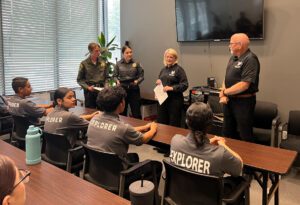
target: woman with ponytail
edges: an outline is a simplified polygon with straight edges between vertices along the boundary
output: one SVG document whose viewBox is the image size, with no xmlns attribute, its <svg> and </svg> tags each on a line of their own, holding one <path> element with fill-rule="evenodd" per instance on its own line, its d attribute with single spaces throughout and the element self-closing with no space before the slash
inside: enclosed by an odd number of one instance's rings
<svg viewBox="0 0 300 205">
<path fill-rule="evenodd" d="M 186 123 L 190 131 L 190 132 L 186 137 L 181 135 L 176 135 L 172 138 L 171 145 L 170 159 L 172 163 L 182 167 L 202 174 L 218 176 L 222 176 L 226 173 L 233 176 L 239 176 L 241 173 L 243 164 L 241 157 L 227 146 L 224 138 L 216 136 L 210 139 L 207 137 L 207 133 L 212 123 L 213 114 L 211 108 L 206 104 L 200 102 L 196 102 L 189 107 L 186 113 Z"/>
</svg>

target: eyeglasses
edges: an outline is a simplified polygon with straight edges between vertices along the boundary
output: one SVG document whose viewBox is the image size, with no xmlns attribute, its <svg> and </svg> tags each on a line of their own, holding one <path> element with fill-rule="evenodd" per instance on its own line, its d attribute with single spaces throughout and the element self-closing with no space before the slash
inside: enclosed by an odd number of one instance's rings
<svg viewBox="0 0 300 205">
<path fill-rule="evenodd" d="M 10 192 L 8 193 L 12 193 L 15 188 L 22 182 L 24 183 L 28 183 L 30 179 L 30 177 L 29 177 L 31 173 L 29 170 L 19 169 L 18 172 L 19 170 L 19 175 L 20 181 L 14 185 Z"/>
</svg>

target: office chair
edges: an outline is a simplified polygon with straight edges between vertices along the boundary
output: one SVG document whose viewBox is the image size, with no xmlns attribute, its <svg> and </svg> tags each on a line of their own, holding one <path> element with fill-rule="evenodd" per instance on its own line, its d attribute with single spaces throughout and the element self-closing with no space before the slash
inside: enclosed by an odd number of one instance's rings
<svg viewBox="0 0 300 205">
<path fill-rule="evenodd" d="M 42 155 L 42 159 L 54 165 L 71 173 L 75 173 L 78 177 L 80 171 L 83 167 L 84 153 L 82 146 L 78 146 L 74 148 L 72 148 L 70 143 L 66 136 L 62 134 L 53 134 L 45 132 L 43 132 L 43 142 L 44 152 Z"/>
<path fill-rule="evenodd" d="M 175 165 L 164 159 L 163 162 L 165 169 L 165 175 L 163 178 L 165 179 L 165 183 L 163 199 L 163 204 L 176 205 L 215 205 L 230 204 L 235 202 L 244 194 L 245 199 L 245 204 L 249 204 L 249 182 L 246 180 L 242 181 L 231 193 L 225 196 L 223 193 L 224 189 L 223 184 L 223 177 L 219 177 L 207 175 L 203 175 L 189 170 L 184 169 Z"/>
<path fill-rule="evenodd" d="M 277 105 L 273 103 L 264 101 L 257 101 L 256 104 L 254 114 L 253 130 L 254 142 L 260 144 L 267 145 L 275 147 L 278 147 L 278 128 L 280 124 L 280 117 L 278 113 Z"/>
<path fill-rule="evenodd" d="M 161 204 L 158 195 L 158 187 L 160 175 L 157 177 L 157 170 L 161 171 L 162 167 L 162 163 L 155 162 L 150 160 L 146 160 L 142 162 L 134 163 L 130 163 L 126 160 L 113 153 L 104 152 L 92 148 L 85 144 L 82 144 L 84 148 L 85 152 L 85 159 L 83 173 L 83 178 L 88 181 L 109 191 L 117 194 L 122 197 L 129 198 L 129 194 L 128 189 L 130 184 L 135 181 L 140 180 L 144 174 L 144 179 L 150 180 L 154 183 L 155 187 L 155 204 Z M 152 170 L 150 174 L 144 172 L 145 168 L 150 168 L 147 170 Z"/>
<path fill-rule="evenodd" d="M 26 137 L 28 127 L 32 124 L 26 117 L 22 116 L 12 115 L 13 120 L 14 122 L 13 131 L 14 131 L 12 136 L 11 143 L 16 146 L 20 148 L 21 149 L 25 150 L 25 135 Z"/>
<path fill-rule="evenodd" d="M 293 165 L 293 166 L 298 167 L 300 167 L 300 110 L 294 110 L 289 112 L 289 116 L 288 121 L 289 122 L 283 123 L 279 126 L 280 140 L 280 148 L 292 150 L 297 151 L 298 153 Z M 288 132 L 284 134 L 283 135 L 284 132 Z"/>
<path fill-rule="evenodd" d="M 0 136 L 4 135 L 9 134 L 9 142 L 12 138 L 13 128 L 13 119 L 11 115 L 6 116 L 0 117 Z"/>
</svg>

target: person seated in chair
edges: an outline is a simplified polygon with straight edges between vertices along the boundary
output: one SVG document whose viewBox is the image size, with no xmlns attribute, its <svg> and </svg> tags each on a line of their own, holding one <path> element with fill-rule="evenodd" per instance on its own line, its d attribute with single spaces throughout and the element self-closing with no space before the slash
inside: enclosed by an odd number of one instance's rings
<svg viewBox="0 0 300 205">
<path fill-rule="evenodd" d="M 125 102 L 126 92 L 120 85 L 115 87 L 108 87 L 99 92 L 97 99 L 97 105 L 103 113 L 93 117 L 88 127 L 87 134 L 88 138 L 87 145 L 97 150 L 114 153 L 129 163 L 124 165 L 124 170 L 130 167 L 130 163 L 134 163 L 139 161 L 137 153 L 127 153 L 128 151 L 129 144 L 133 144 L 139 146 L 149 141 L 155 134 L 157 130 L 157 124 L 154 122 L 138 127 L 134 127 L 121 121 L 118 115 L 123 112 L 125 107 Z M 156 161 L 152 161 L 152 165 L 156 167 L 156 174 L 158 181 L 160 178 L 162 167 L 161 163 Z M 152 167 L 147 167 L 142 172 L 148 177 L 153 171 Z M 133 176 L 131 180 L 136 180 Z"/>
<path fill-rule="evenodd" d="M 83 115 L 79 116 L 69 111 L 70 108 L 74 108 L 76 100 L 74 93 L 70 88 L 62 87 L 55 90 L 54 95 L 54 110 L 48 114 L 46 118 L 44 127 L 44 131 L 53 134 L 62 134 L 66 135 L 72 147 L 76 144 L 76 139 L 77 141 L 79 130 L 84 131 L 83 130 L 87 129 L 90 119 L 100 112 L 98 111 L 88 115 Z"/>
<path fill-rule="evenodd" d="M 207 132 L 212 123 L 213 115 L 210 106 L 201 102 L 196 102 L 189 107 L 186 113 L 186 123 L 190 131 L 190 132 L 187 136 L 177 135 L 174 136 L 171 141 L 170 154 L 170 161 L 179 166 L 189 170 L 206 175 L 222 176 L 226 173 L 232 176 L 224 178 L 224 190 L 225 194 L 228 193 L 244 179 L 240 177 L 243 166 L 242 158 L 235 152 L 227 146 L 224 138 L 215 136 L 215 137 L 209 139 L 207 136 Z"/>
<path fill-rule="evenodd" d="M 8 101 L 9 112 L 13 115 L 26 117 L 29 121 L 29 122 L 33 124 L 38 125 L 40 124 L 39 118 L 40 118 L 47 115 L 48 113 L 52 111 L 52 104 L 50 105 L 38 105 L 33 102 L 27 98 L 26 97 L 30 96 L 32 91 L 32 88 L 30 83 L 28 79 L 23 77 L 17 77 L 12 80 L 12 87 L 16 95 L 6 100 Z"/>
<path fill-rule="evenodd" d="M 110 87 L 106 88 L 99 92 L 97 99 L 97 105 L 103 113 L 93 117 L 89 125 L 87 133 L 88 138 L 87 145 L 95 149 L 108 152 L 115 153 L 122 158 L 126 158 L 130 161 L 128 154 L 127 155 L 129 144 L 133 144 L 139 146 L 143 144 L 148 142 L 155 134 L 157 130 L 157 125 L 155 122 L 149 123 L 143 126 L 138 127 L 134 127 L 121 121 L 118 115 L 123 112 L 125 107 L 125 101 L 126 93 L 124 89 L 120 86 Z"/>
<path fill-rule="evenodd" d="M 5 98 L 0 95 L 0 118 L 4 118 L 6 119 L 1 119 L 0 122 L 0 133 L 5 130 L 11 129 L 13 126 L 13 121 L 11 117 L 8 116 L 12 116 L 9 114 L 8 107 L 7 103 L 5 99 Z"/>
</svg>

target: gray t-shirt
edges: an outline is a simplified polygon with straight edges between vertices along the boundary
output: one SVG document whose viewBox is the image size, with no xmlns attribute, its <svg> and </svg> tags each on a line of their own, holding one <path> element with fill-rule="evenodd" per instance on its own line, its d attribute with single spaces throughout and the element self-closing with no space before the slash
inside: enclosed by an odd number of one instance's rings
<svg viewBox="0 0 300 205">
<path fill-rule="evenodd" d="M 218 176 L 222 176 L 226 173 L 235 176 L 240 176 L 242 169 L 242 164 L 240 160 L 232 155 L 229 151 L 222 146 L 219 146 L 210 144 L 207 138 L 203 146 L 197 147 L 194 139 L 191 133 L 186 136 L 176 135 L 172 138 L 171 144 L 170 161 L 175 164 L 182 167 L 202 174 Z"/>
<path fill-rule="evenodd" d="M 87 128 L 89 123 L 88 121 L 65 109 L 60 107 L 56 106 L 54 110 L 48 114 L 45 120 L 44 131 L 54 134 L 56 133 L 58 134 L 62 134 L 66 135 L 72 146 L 74 146 L 78 135 L 79 130 L 82 129 Z"/>
<path fill-rule="evenodd" d="M 87 145 L 95 149 L 102 151 L 114 153 L 121 157 L 126 157 L 128 150 L 128 145 L 131 144 L 138 145 L 138 146 L 143 144 L 143 134 L 137 131 L 130 125 L 125 123 L 120 120 L 118 115 L 111 113 L 103 113 L 93 117 L 89 124 L 87 133 L 88 139 Z"/>
<path fill-rule="evenodd" d="M 8 99 L 7 100 L 8 105 L 9 109 L 9 112 L 13 115 L 26 117 L 29 121 L 31 123 L 35 124 L 39 124 L 39 118 L 40 118 L 44 115 L 45 109 L 45 108 L 38 107 L 36 104 L 27 98 L 22 98 L 18 96 L 13 96 Z"/>
</svg>

